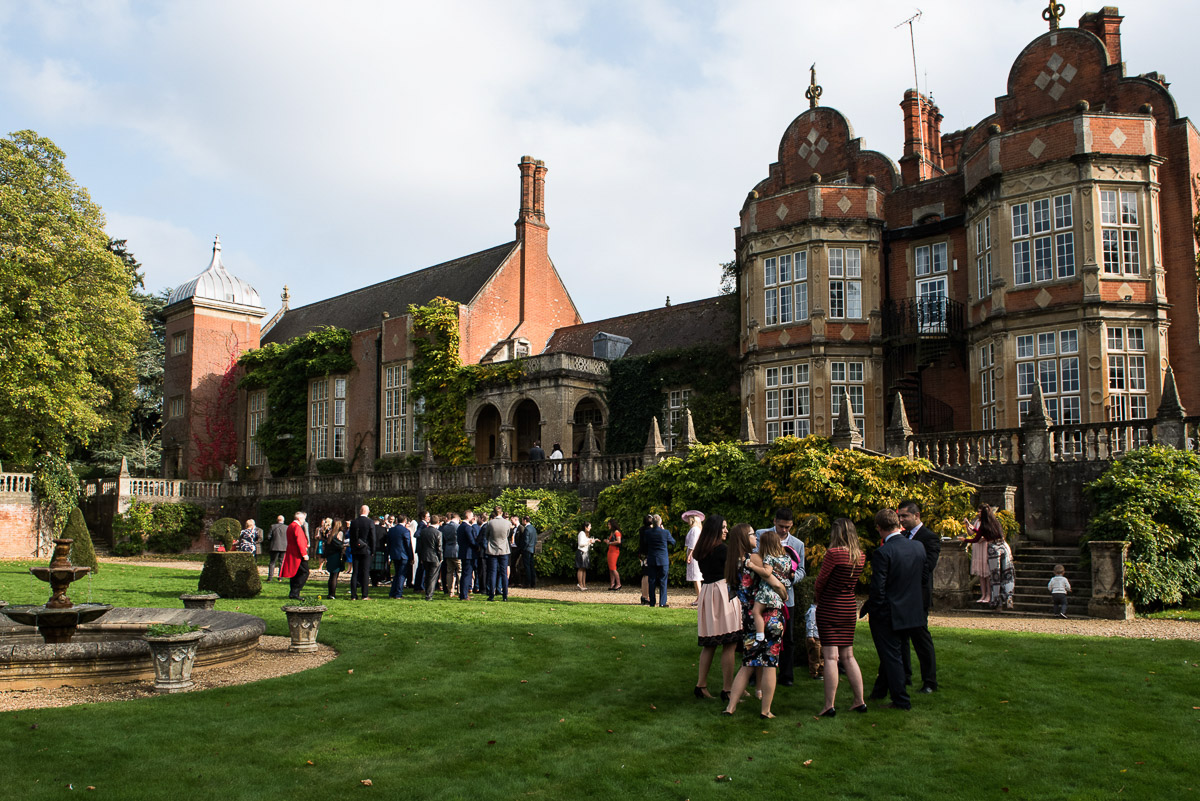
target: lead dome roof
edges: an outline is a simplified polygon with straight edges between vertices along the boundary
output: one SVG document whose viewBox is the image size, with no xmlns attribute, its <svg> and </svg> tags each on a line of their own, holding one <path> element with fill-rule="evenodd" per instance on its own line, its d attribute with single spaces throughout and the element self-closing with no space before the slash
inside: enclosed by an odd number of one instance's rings
<svg viewBox="0 0 1200 801">
<path fill-rule="evenodd" d="M 214 240 L 212 259 L 208 267 L 197 276 L 175 288 L 171 293 L 167 302 L 168 306 L 190 298 L 200 299 L 260 308 L 264 308 L 259 294 L 250 284 L 227 271 L 221 260 L 221 243 L 218 235 Z"/>
</svg>

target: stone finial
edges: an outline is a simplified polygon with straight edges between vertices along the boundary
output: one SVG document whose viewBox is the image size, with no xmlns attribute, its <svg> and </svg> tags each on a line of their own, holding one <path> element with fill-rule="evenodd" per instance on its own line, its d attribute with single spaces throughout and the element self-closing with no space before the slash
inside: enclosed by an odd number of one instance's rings
<svg viewBox="0 0 1200 801">
<path fill-rule="evenodd" d="M 590 421 L 586 428 L 582 449 L 580 455 L 586 458 L 596 457 L 599 453 L 599 449 L 594 430 L 593 425 Z"/>
<path fill-rule="evenodd" d="M 835 447 L 849 449 L 862 446 L 863 441 L 862 433 L 858 430 L 852 413 L 850 399 L 848 393 L 843 387 L 841 401 L 839 405 L 839 413 L 834 425 L 832 440 Z"/>
<path fill-rule="evenodd" d="M 809 105 L 810 109 L 818 107 L 820 98 L 823 92 L 822 86 L 817 85 L 815 75 L 815 61 L 810 68 L 810 84 L 805 93 L 805 97 L 809 100 Z"/>
<path fill-rule="evenodd" d="M 310 453 L 306 468 L 306 475 L 310 476 L 314 476 L 318 474 L 315 455 Z"/>
<path fill-rule="evenodd" d="M 261 470 L 260 477 L 263 479 L 269 479 L 273 478 L 269 463 L 269 459 L 264 456 L 263 464 Z"/>
<path fill-rule="evenodd" d="M 504 462 L 511 461 L 511 452 L 509 432 L 502 428 L 499 433 L 498 440 L 497 456 L 499 460 Z"/>
<path fill-rule="evenodd" d="M 1047 428 L 1050 423 L 1039 380 L 1033 383 L 1033 392 L 1029 404 L 1029 409 L 1021 428 Z"/>
<path fill-rule="evenodd" d="M 1049 30 L 1053 31 L 1059 29 L 1061 19 L 1065 13 L 1065 6 L 1055 0 L 1049 0 L 1047 8 L 1042 11 L 1042 16 L 1049 24 Z"/>
<path fill-rule="evenodd" d="M 130 474 L 127 458 L 124 456 L 122 456 L 119 471 L 119 477 L 128 477 Z"/>
<path fill-rule="evenodd" d="M 676 445 L 677 449 L 686 449 L 695 446 L 698 442 L 695 432 L 693 420 L 690 408 L 684 407 L 681 424 L 682 429 L 677 436 Z"/>
<path fill-rule="evenodd" d="M 754 423 L 749 406 L 746 406 L 742 421 L 742 426 L 740 434 L 740 440 L 745 443 L 753 445 L 759 444 L 756 437 Z"/>
<path fill-rule="evenodd" d="M 281 295 L 282 309 L 285 311 L 289 309 L 290 299 L 290 293 L 288 285 L 284 285 Z"/>
<path fill-rule="evenodd" d="M 430 441 L 426 439 L 424 444 L 423 457 L 422 462 L 426 465 L 433 465 L 435 461 Z"/>
<path fill-rule="evenodd" d="M 1161 399 L 1156 415 L 1156 419 L 1182 419 L 1186 416 L 1186 412 L 1180 400 L 1172 367 L 1168 365 L 1164 377 Z"/>
<path fill-rule="evenodd" d="M 912 429 L 906 412 L 906 408 L 902 394 L 897 392 L 894 400 L 891 418 L 888 427 L 888 433 L 902 433 L 906 436 L 912 434 Z"/>
<path fill-rule="evenodd" d="M 652 422 L 645 449 L 645 453 L 656 455 L 663 453 L 665 450 L 663 443 L 657 417 L 653 417 Z"/>
</svg>

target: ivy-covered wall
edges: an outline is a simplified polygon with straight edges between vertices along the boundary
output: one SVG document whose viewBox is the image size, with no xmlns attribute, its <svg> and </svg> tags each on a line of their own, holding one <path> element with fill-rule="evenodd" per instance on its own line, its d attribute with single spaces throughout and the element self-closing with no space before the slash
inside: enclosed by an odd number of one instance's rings
<svg viewBox="0 0 1200 801">
<path fill-rule="evenodd" d="M 267 393 L 267 415 L 256 433 L 274 475 L 297 475 L 304 472 L 307 462 L 307 381 L 317 377 L 349 372 L 355 365 L 351 352 L 352 335 L 348 330 L 337 328 L 321 328 L 282 344 L 271 343 L 242 355 L 237 363 L 246 371 L 238 386 L 250 391 L 265 389 Z"/>
<path fill-rule="evenodd" d="M 710 344 L 618 359 L 610 363 L 610 376 L 606 391 L 606 402 L 610 411 L 606 448 L 608 453 L 631 453 L 641 451 L 645 446 L 652 419 L 663 412 L 667 389 L 689 388 L 691 392 L 689 403 L 697 437 L 704 442 L 719 442 L 735 440 L 739 432 L 739 376 L 737 358 L 730 349 Z"/>
</svg>

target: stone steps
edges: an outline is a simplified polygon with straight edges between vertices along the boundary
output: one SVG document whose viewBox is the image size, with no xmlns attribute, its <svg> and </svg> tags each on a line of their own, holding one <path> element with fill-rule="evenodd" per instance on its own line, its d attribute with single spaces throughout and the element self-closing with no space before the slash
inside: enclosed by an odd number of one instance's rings
<svg viewBox="0 0 1200 801">
<path fill-rule="evenodd" d="M 1075 547 L 1059 547 L 1027 544 L 1020 548 L 1014 560 L 1015 586 L 1013 595 L 1014 607 L 1013 611 L 1028 615 L 1053 616 L 1050 610 L 1050 595 L 1046 586 L 1054 574 L 1053 569 L 1056 564 L 1064 565 L 1064 574 L 1071 584 L 1073 592 L 1068 596 L 1068 610 L 1077 613 L 1071 616 L 1087 616 L 1077 614 L 1081 610 L 1086 611 L 1092 588 L 1090 569 L 1080 565 L 1081 551 Z"/>
</svg>

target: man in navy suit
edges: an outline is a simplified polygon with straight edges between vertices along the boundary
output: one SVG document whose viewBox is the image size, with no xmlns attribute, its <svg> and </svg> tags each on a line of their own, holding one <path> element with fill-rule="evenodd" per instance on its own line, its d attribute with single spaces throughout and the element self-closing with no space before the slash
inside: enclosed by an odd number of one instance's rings
<svg viewBox="0 0 1200 801">
<path fill-rule="evenodd" d="M 643 531 L 641 539 L 641 551 L 646 556 L 649 581 L 649 606 L 655 606 L 656 588 L 660 594 L 658 606 L 667 607 L 667 585 L 669 562 L 668 545 L 674 545 L 675 541 L 669 531 L 661 527 L 661 521 L 656 517 L 647 516 L 648 521 L 647 526 Z"/>
<path fill-rule="evenodd" d="M 926 552 L 922 576 L 922 601 L 927 616 L 931 608 L 933 574 L 940 556 L 941 538 L 922 523 L 920 517 L 921 507 L 915 500 L 904 500 L 897 510 L 900 523 L 908 539 L 920 543 Z M 911 684 L 911 662 L 909 640 L 916 652 L 920 666 L 922 682 L 919 692 L 926 694 L 935 692 L 938 687 L 934 645 L 927 624 L 911 631 L 902 645 L 906 684 Z"/>
<path fill-rule="evenodd" d="M 385 541 L 386 548 L 394 571 L 390 589 L 389 598 L 402 598 L 409 564 L 413 556 L 409 529 L 406 527 L 407 519 L 406 515 L 400 515 L 393 526 L 388 530 Z"/>
<path fill-rule="evenodd" d="M 875 515 L 875 526 L 882 539 L 882 545 L 874 551 L 871 561 L 873 574 L 869 598 L 859 616 L 869 614 L 870 629 L 879 659 L 879 671 L 870 698 L 878 700 L 890 694 L 892 708 L 907 710 L 911 708 L 911 701 L 906 690 L 901 645 L 912 630 L 927 625 L 927 618 L 922 600 L 921 579 L 925 561 L 925 550 L 920 543 L 907 539 L 901 532 L 898 516 L 893 509 L 882 509 Z"/>
<path fill-rule="evenodd" d="M 469 600 L 474 578 L 474 566 L 476 554 L 475 538 L 476 534 L 472 524 L 474 520 L 474 514 L 472 510 L 468 509 L 463 511 L 456 535 L 458 554 L 462 568 L 462 575 L 459 587 L 459 596 L 461 600 Z"/>
<path fill-rule="evenodd" d="M 369 516 L 369 506 L 363 505 L 360 510 L 360 514 L 351 524 L 349 535 L 349 546 L 353 561 L 353 571 L 351 581 L 351 600 L 356 600 L 361 589 L 361 597 L 366 601 L 369 597 L 368 574 L 374 542 L 374 525 Z"/>
</svg>

